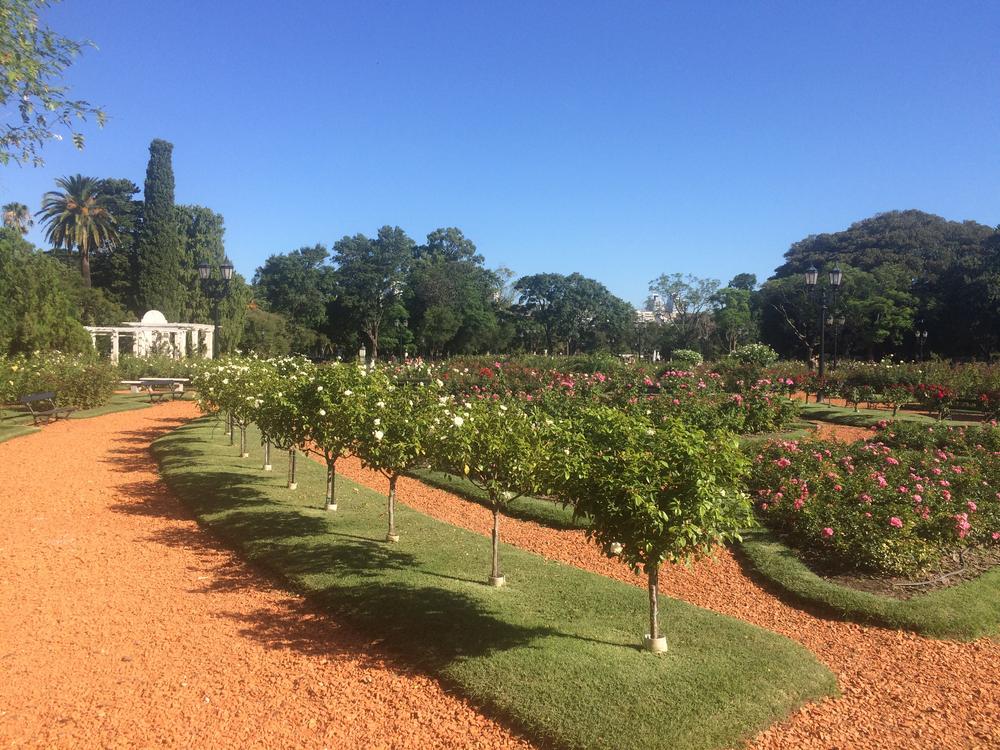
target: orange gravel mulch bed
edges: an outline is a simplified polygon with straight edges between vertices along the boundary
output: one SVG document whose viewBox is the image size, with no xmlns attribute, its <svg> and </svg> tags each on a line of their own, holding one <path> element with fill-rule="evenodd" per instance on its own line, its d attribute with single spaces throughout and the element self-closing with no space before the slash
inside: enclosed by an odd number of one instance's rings
<svg viewBox="0 0 1000 750">
<path fill-rule="evenodd" d="M 805 706 L 786 721 L 773 726 L 754 739 L 751 747 L 761 750 L 785 750 L 789 748 L 860 749 L 913 748 L 917 750 L 956 748 L 1000 748 L 1000 641 L 991 638 L 964 644 L 932 640 L 913 634 L 817 617 L 787 604 L 750 580 L 730 552 L 723 550 L 716 558 L 687 567 L 675 566 L 663 575 L 662 593 L 757 625 L 798 641 L 815 653 L 837 676 L 842 696 Z M 552 559 L 642 587 L 646 582 L 618 561 L 607 558 L 577 530 L 555 530 L 529 522 L 504 517 L 501 527 L 502 541 Z M 488 509 L 410 478 L 401 478 L 398 487 L 399 500 L 422 513 L 487 536 L 493 527 Z M 386 493 L 388 483 L 380 474 L 364 469 L 356 458 L 340 459 L 336 468 L 353 481 Z M 517 587 L 517 568 L 505 570 L 511 585 Z M 484 574 L 488 569 L 489 546 L 484 543 L 482 563 Z M 669 639 L 670 622 L 663 623 Z"/>
<path fill-rule="evenodd" d="M 205 534 L 162 484 L 147 447 L 154 438 L 198 414 L 191 402 L 171 402 L 145 409 L 52 424 L 41 431 L 0 444 L 0 730 L 0 747 L 93 748 L 179 747 L 194 748 L 529 748 L 527 743 L 443 690 L 435 680 L 396 665 L 362 634 L 310 610 L 301 599 L 275 588 Z"/>
</svg>

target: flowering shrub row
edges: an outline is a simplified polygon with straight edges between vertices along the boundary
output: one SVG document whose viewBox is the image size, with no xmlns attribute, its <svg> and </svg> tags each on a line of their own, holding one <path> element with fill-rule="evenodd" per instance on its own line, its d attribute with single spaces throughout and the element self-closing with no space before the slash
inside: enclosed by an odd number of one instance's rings
<svg viewBox="0 0 1000 750">
<path fill-rule="evenodd" d="M 773 441 L 757 454 L 749 485 L 763 524 L 786 535 L 795 546 L 833 568 L 905 575 L 914 574 L 948 553 L 968 547 L 1000 543 L 1000 452 L 1000 435 L 996 426 L 951 432 L 942 426 L 929 428 L 894 423 L 884 426 L 868 441 L 851 444 L 817 441 Z"/>
<path fill-rule="evenodd" d="M 85 354 L 44 353 L 36 352 L 30 356 L 18 355 L 11 357 L 0 357 L 0 405 L 16 403 L 21 396 L 32 393 L 54 391 L 61 405 L 82 409 L 92 408 L 103 404 L 111 397 L 118 379 L 116 370 L 110 363 Z"/>
</svg>

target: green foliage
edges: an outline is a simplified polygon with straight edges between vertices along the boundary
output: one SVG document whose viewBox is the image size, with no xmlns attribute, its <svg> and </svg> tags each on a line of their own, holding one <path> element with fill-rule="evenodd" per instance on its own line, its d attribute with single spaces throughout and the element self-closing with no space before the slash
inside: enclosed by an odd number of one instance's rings
<svg viewBox="0 0 1000 750">
<path fill-rule="evenodd" d="M 352 237 L 346 236 L 335 244 L 336 280 L 339 308 L 345 318 L 339 322 L 360 332 L 366 337 L 368 345 L 368 357 L 373 360 L 378 356 L 379 338 L 383 323 L 388 318 L 405 314 L 401 301 L 405 279 L 413 256 L 414 242 L 398 227 L 383 226 L 374 240 L 359 234 Z"/>
<path fill-rule="evenodd" d="M 0 353 L 26 353 L 38 350 L 59 350 L 69 352 L 92 351 L 91 339 L 78 321 L 73 288 L 59 263 L 38 252 L 14 229 L 4 228 L 0 230 Z"/>
<path fill-rule="evenodd" d="M 400 507 L 401 521 L 410 532 L 401 545 L 389 547 L 379 542 L 385 520 L 382 499 L 373 491 L 341 479 L 338 491 L 346 499 L 336 517 L 307 506 L 308 498 L 323 489 L 324 471 L 309 461 L 300 470 L 301 492 L 290 492 L 233 456 L 210 419 L 184 426 L 154 443 L 153 449 L 168 485 L 206 527 L 235 547 L 256 566 L 286 581 L 291 589 L 307 596 L 315 607 L 342 619 L 388 647 L 420 672 L 438 676 L 460 694 L 506 720 L 542 747 L 635 750 L 668 747 L 702 750 L 736 746 L 813 698 L 836 693 L 835 678 L 805 648 L 772 632 L 668 598 L 663 605 L 678 647 L 667 659 L 651 659 L 638 651 L 629 635 L 643 620 L 643 606 L 634 586 L 550 561 L 512 547 L 503 552 L 520 573 L 517 590 L 505 595 L 470 582 L 461 572 L 482 545 L 481 536 Z M 283 456 L 276 455 L 274 471 L 282 471 Z"/>
<path fill-rule="evenodd" d="M 785 441 L 772 443 L 757 452 L 750 487 L 756 498 L 759 517 L 769 527 L 786 535 L 789 542 L 829 568 L 897 575 L 914 575 L 945 555 L 971 545 L 980 546 L 995 544 L 1000 538 L 1000 501 L 994 488 L 1000 484 L 1000 458 L 994 450 L 961 442 L 944 448 L 893 448 L 884 442 L 838 443 Z M 885 436 L 906 446 L 914 443 L 910 435 L 925 427 L 894 427 Z M 995 447 L 1000 441 L 995 435 L 987 443 Z"/>
<path fill-rule="evenodd" d="M 60 84 L 64 75 L 79 54 L 90 43 L 72 40 L 57 33 L 40 22 L 39 13 L 50 6 L 50 0 L 5 0 L 0 17 L 0 66 L 4 74 L 0 79 L 0 105 L 5 111 L 5 121 L 0 128 L 0 164 L 6 165 L 12 160 L 19 164 L 32 163 L 35 167 L 44 164 L 39 150 L 51 139 L 62 140 L 57 129 L 63 129 L 70 134 L 74 145 L 81 150 L 84 145 L 84 135 L 76 129 L 76 122 L 93 115 L 101 127 L 105 121 L 104 112 L 85 101 L 68 98 L 68 86 Z"/>
<path fill-rule="evenodd" d="M 99 180 L 77 174 L 71 177 L 57 178 L 56 183 L 61 190 L 44 194 L 40 214 L 46 227 L 46 238 L 55 248 L 77 249 L 80 255 L 81 273 L 85 287 L 91 287 L 90 254 L 101 246 L 114 246 L 118 240 L 115 220 L 110 212 L 108 203 L 101 191 L 104 184 Z"/>
<path fill-rule="evenodd" d="M 562 499 L 593 519 L 589 534 L 610 555 L 621 546 L 620 555 L 634 570 L 647 569 L 665 562 L 685 562 L 710 553 L 716 546 L 738 538 L 738 531 L 752 525 L 751 503 L 740 489 L 740 480 L 748 467 L 734 436 L 722 432 L 713 436 L 676 420 L 658 424 L 606 407 L 581 408 L 567 427 L 571 432 L 563 437 L 563 451 L 553 450 L 549 465 L 553 472 L 551 481 Z"/>
<path fill-rule="evenodd" d="M 4 205 L 2 209 L 3 215 L 3 226 L 17 230 L 22 235 L 26 234 L 34 222 L 29 208 L 25 204 L 17 202 L 11 202 Z"/>
<path fill-rule="evenodd" d="M 673 314 L 670 329 L 672 339 L 670 348 L 696 349 L 706 354 L 715 331 L 715 319 L 712 313 L 713 308 L 717 303 L 720 281 L 713 279 L 701 279 L 688 274 L 664 274 L 650 282 L 649 290 L 668 303 L 668 308 Z"/>
<path fill-rule="evenodd" d="M 194 377 L 203 363 L 197 359 L 176 359 L 163 355 L 149 355 L 141 357 L 123 353 L 119 358 L 117 366 L 119 380 L 137 380 L 143 377 L 171 377 L 176 378 L 185 377 L 190 378 Z"/>
<path fill-rule="evenodd" d="M 174 201 L 174 177 L 172 165 L 172 144 L 160 139 L 154 139 L 149 146 L 150 155 L 144 186 L 144 202 L 142 220 L 136 245 L 137 295 L 137 307 L 141 310 L 159 309 L 170 321 L 179 320 L 184 305 L 185 293 L 181 273 L 182 249 Z"/>
<path fill-rule="evenodd" d="M 282 315 L 270 312 L 251 306 L 247 311 L 243 334 L 240 344 L 241 350 L 248 352 L 253 352 L 261 356 L 277 356 L 286 355 L 291 352 L 291 344 L 288 320 Z"/>
<path fill-rule="evenodd" d="M 254 292 L 259 302 L 264 303 L 269 311 L 280 314 L 296 324 L 318 331 L 325 327 L 327 318 L 327 306 L 330 298 L 334 293 L 334 269 L 326 263 L 329 254 L 324 246 L 318 244 L 312 247 L 304 247 L 289 253 L 269 256 L 263 265 L 258 268 L 253 279 Z"/>
<path fill-rule="evenodd" d="M 568 275 L 546 273 L 521 277 L 514 286 L 519 301 L 514 311 L 525 321 L 534 325 L 522 326 L 529 348 L 536 350 L 544 347 L 551 354 L 561 349 L 567 354 L 604 350 L 616 352 L 630 349 L 634 332 L 634 312 L 631 305 L 611 293 L 603 284 L 576 273 Z M 535 340 L 536 330 L 540 336 Z"/>
<path fill-rule="evenodd" d="M 100 406 L 110 399 L 118 379 L 118 372 L 108 361 L 98 360 L 91 355 L 71 355 L 58 352 L 39 353 L 28 356 L 0 357 L 0 403 L 13 403 L 21 396 L 33 393 L 52 391 L 56 393 L 59 405 L 83 409 L 89 409 Z"/>
<path fill-rule="evenodd" d="M 687 349 L 676 349 L 671 352 L 669 359 L 672 365 L 690 369 L 692 369 L 703 363 L 703 357 L 699 352 Z"/>
</svg>

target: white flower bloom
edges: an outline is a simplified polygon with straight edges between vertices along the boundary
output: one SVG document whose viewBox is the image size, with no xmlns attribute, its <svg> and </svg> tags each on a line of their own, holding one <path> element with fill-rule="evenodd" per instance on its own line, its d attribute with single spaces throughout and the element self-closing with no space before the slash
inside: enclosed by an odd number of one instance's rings
<svg viewBox="0 0 1000 750">
<path fill-rule="evenodd" d="M 317 387 L 317 392 L 319 392 L 323 391 L 323 387 L 324 386 L 320 385 L 318 386 Z"/>
<path fill-rule="evenodd" d="M 374 433 L 374 437 L 378 440 L 382 440 L 384 436 L 384 432 L 380 430 L 376 430 Z"/>
<path fill-rule="evenodd" d="M 655 429 L 651 428 L 647 428 L 646 433 L 649 436 L 653 436 L 656 434 Z"/>
<path fill-rule="evenodd" d="M 319 412 L 318 412 L 320 416 L 326 416 L 326 412 L 325 409 L 319 409 Z"/>
<path fill-rule="evenodd" d="M 455 426 L 460 427 L 464 424 L 464 419 L 460 416 L 455 416 L 453 420 L 453 422 Z"/>
<path fill-rule="evenodd" d="M 381 422 L 381 420 L 380 418 L 376 418 L 374 421 L 374 425 L 376 426 L 380 426 Z"/>
<path fill-rule="evenodd" d="M 345 396 L 349 396 L 353 395 L 353 391 L 349 389 L 348 389 L 343 392 L 344 397 Z"/>
<path fill-rule="evenodd" d="M 380 400 L 376 404 L 376 406 L 380 408 L 384 408 L 385 406 L 385 402 Z"/>
<path fill-rule="evenodd" d="M 443 381 L 439 379 L 436 379 L 435 382 L 438 387 L 443 387 L 444 385 Z"/>
</svg>

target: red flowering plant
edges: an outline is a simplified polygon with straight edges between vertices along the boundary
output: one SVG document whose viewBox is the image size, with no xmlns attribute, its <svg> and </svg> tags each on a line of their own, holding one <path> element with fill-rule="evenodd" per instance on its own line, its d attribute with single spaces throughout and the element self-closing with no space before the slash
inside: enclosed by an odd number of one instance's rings
<svg viewBox="0 0 1000 750">
<path fill-rule="evenodd" d="M 828 568 L 891 575 L 914 575 L 944 555 L 968 546 L 984 546 L 1000 541 L 1000 498 L 995 487 L 1000 474 L 998 453 L 982 448 L 965 448 L 961 457 L 946 448 L 896 448 L 875 440 L 851 444 L 817 441 L 773 441 L 756 453 L 749 485 L 761 523 L 783 535 L 789 543 Z"/>
<path fill-rule="evenodd" d="M 927 383 L 920 383 L 912 387 L 912 392 L 915 399 L 931 413 L 936 414 L 938 419 L 943 419 L 949 412 L 955 400 L 955 392 L 947 386 Z"/>
</svg>

